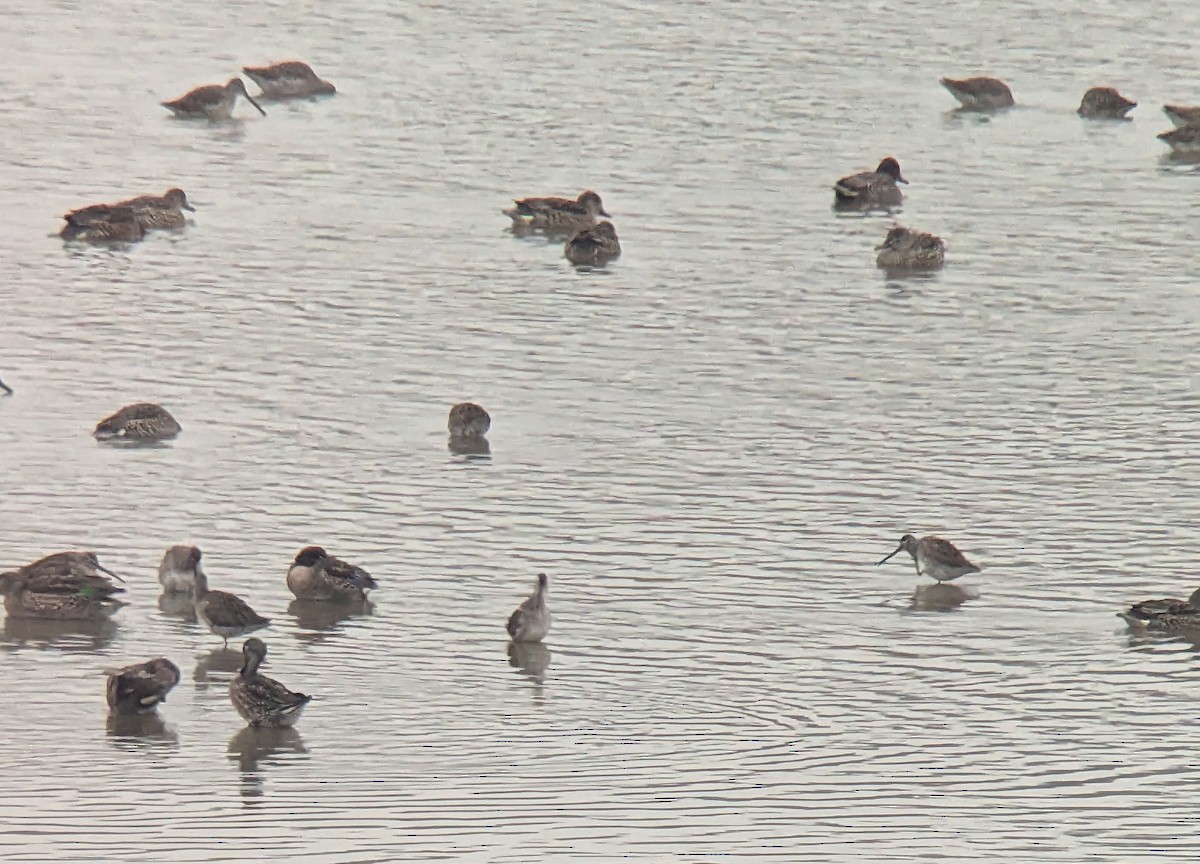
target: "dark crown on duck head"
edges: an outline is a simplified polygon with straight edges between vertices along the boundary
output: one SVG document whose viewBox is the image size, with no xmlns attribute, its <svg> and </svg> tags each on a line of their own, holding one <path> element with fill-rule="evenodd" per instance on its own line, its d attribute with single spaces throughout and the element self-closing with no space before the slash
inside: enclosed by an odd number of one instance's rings
<svg viewBox="0 0 1200 864">
<path fill-rule="evenodd" d="M 322 547 L 316 546 L 307 546 L 298 553 L 295 559 L 294 564 L 301 566 L 312 566 L 327 557 L 327 553 Z"/>
<path fill-rule="evenodd" d="M 891 176 L 896 182 L 906 184 L 909 182 L 902 177 L 900 167 L 897 160 L 894 157 L 888 156 L 881 161 L 876 169 L 878 173 L 882 173 Z"/>
</svg>

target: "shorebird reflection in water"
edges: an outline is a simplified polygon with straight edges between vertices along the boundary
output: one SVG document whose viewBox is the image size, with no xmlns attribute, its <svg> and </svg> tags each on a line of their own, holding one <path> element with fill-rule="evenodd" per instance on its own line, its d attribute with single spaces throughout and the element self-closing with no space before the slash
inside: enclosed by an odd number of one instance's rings
<svg viewBox="0 0 1200 864">
<path fill-rule="evenodd" d="M 939 582 L 951 581 L 969 573 L 977 572 L 981 569 L 972 563 L 949 541 L 933 536 L 927 536 L 918 540 L 913 534 L 905 534 L 895 550 L 878 562 L 876 566 L 882 565 L 901 551 L 906 551 L 912 556 L 918 575 L 924 574 L 930 576 Z"/>
<path fill-rule="evenodd" d="M 234 78 L 224 85 L 207 85 L 194 89 L 183 96 L 171 101 L 159 103 L 181 119 L 197 119 L 222 120 L 231 118 L 238 96 L 243 97 L 265 117 L 267 113 L 248 93 L 241 78 Z"/>
<path fill-rule="evenodd" d="M 1200 588 L 1191 594 L 1187 601 L 1168 598 L 1145 601 L 1133 605 L 1127 611 L 1116 613 L 1134 629 L 1165 633 L 1183 633 L 1200 634 Z"/>
</svg>

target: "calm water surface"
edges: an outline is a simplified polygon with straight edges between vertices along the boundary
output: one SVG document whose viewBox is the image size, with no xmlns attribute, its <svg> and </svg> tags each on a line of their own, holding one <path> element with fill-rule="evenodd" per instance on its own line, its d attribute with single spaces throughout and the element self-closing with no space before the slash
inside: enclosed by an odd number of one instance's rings
<svg viewBox="0 0 1200 864">
<path fill-rule="evenodd" d="M 1163 157 L 1161 102 L 1200 103 L 1194 60 L 1200 5 L 1003 3 L 492 4 L 347 3 L 140 4 L 92 14 L 73 2 L 2 6 L 0 214 L 0 372 L 17 394 L 0 401 L 0 565 L 18 565 L 62 548 L 92 548 L 129 581 L 131 605 L 107 628 L 61 630 L 8 620 L 0 637 L 6 733 L 0 740 L 0 859 L 18 861 L 751 861 L 1195 861 L 1200 829 L 1196 646 L 1130 638 L 1113 612 L 1134 599 L 1191 593 L 1200 551 L 1198 171 Z M 247 733 L 226 698 L 237 657 L 191 621 L 158 608 L 155 568 L 165 547 L 199 543 L 212 580 L 271 616 L 269 673 L 316 697 L 294 734 Z M 892 217 L 834 215 L 829 183 L 892 153 L 912 182 L 900 220 L 946 237 L 950 263 L 930 280 L 887 280 L 872 259 Z M 341 92 L 219 125 L 174 122 L 157 103 L 256 63 L 303 57 Z M 607 271 L 575 272 L 545 240 L 512 238 L 499 211 L 514 195 L 574 193 L 589 186 L 602 192 L 626 251 Z M 125 249 L 66 249 L 53 235 L 66 208 L 181 185 L 198 207 L 193 227 Z M 295 550 L 312 542 L 368 568 L 382 583 L 371 614 L 342 618 L 293 604 L 282 577 Z M 185 670 L 160 717 L 133 724 L 106 722 L 101 669 L 161 654 Z M 908 560 L 872 567 L 906 530 L 950 536 L 986 570 L 938 593 L 920 589 Z M 135 450 L 97 445 L 88 435 L 99 417 L 138 399 L 163 402 L 185 426 L 173 445 Z M 544 646 L 508 657 L 502 623 L 541 569 L 550 573 L 555 627 Z M 957 116 L 936 78 L 981 73 L 1007 78 L 1021 106 L 992 120 Z M 445 411 L 469 398 L 492 412 L 491 459 L 463 459 L 446 451 Z M 1142 103 L 1129 123 L 1087 124 L 1073 114 L 1084 89 L 1108 82 Z"/>
</svg>

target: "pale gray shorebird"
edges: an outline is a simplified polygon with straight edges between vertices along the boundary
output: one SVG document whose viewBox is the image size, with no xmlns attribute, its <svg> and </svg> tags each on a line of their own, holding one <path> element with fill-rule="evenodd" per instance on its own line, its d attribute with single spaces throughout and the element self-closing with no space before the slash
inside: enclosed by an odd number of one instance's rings
<svg viewBox="0 0 1200 864">
<path fill-rule="evenodd" d="M 181 428 L 177 421 L 161 406 L 151 403 L 134 403 L 123 408 L 98 423 L 93 433 L 94 437 L 100 440 L 119 438 L 135 441 L 159 441 L 172 438 L 180 432 Z"/>
<path fill-rule="evenodd" d="M 321 79 L 308 64 L 298 61 L 286 61 L 262 67 L 243 67 L 243 73 L 258 85 L 262 91 L 260 98 L 278 100 L 332 94 L 336 92 L 334 85 Z"/>
<path fill-rule="evenodd" d="M 1129 624 L 1132 629 L 1166 633 L 1180 633 L 1187 632 L 1200 635 L 1200 589 L 1196 589 L 1186 601 L 1178 599 L 1167 598 L 1144 601 L 1133 605 L 1127 611 L 1116 613 Z"/>
<path fill-rule="evenodd" d="M 873 203 L 898 204 L 902 195 L 896 185 L 909 183 L 901 174 L 900 166 L 895 158 L 888 156 L 882 160 L 874 171 L 866 171 L 840 178 L 833 186 L 836 202 L 840 204 L 863 205 Z"/>
<path fill-rule="evenodd" d="M 189 594 L 195 591 L 195 573 L 201 569 L 202 554 L 198 547 L 187 545 L 175 545 L 168 549 L 161 560 L 158 571 L 158 579 L 165 594 Z"/>
<path fill-rule="evenodd" d="M 276 680 L 260 674 L 259 668 L 267 656 L 267 647 L 261 639 L 251 637 L 243 645 L 243 664 L 238 674 L 230 684 L 230 699 L 238 713 L 253 727 L 286 728 L 293 726 L 312 697 L 308 695 L 292 691 Z"/>
<path fill-rule="evenodd" d="M 890 229 L 884 241 L 877 249 L 877 266 L 892 271 L 917 270 L 933 270 L 943 266 L 945 255 L 945 242 L 939 237 L 929 233 L 917 231 L 899 226 Z"/>
<path fill-rule="evenodd" d="M 940 582 L 951 581 L 969 573 L 979 572 L 980 568 L 972 563 L 950 542 L 935 536 L 927 536 L 918 540 L 913 534 L 905 534 L 901 539 L 897 549 L 878 562 L 876 566 L 883 564 L 901 551 L 907 551 L 912 557 L 919 577 L 922 572 Z"/>
<path fill-rule="evenodd" d="M 1184 126 L 1159 134 L 1157 137 L 1169 146 L 1176 154 L 1195 155 L 1200 154 L 1200 126 Z"/>
<path fill-rule="evenodd" d="M 1176 128 L 1189 127 L 1200 127 L 1200 106 L 1163 105 L 1163 110 Z"/>
<path fill-rule="evenodd" d="M 620 256 L 621 248 L 614 225 L 607 221 L 600 221 L 593 226 L 579 230 L 566 241 L 564 248 L 564 255 L 574 266 L 601 266 Z"/>
<path fill-rule="evenodd" d="M 181 119 L 199 119 L 222 120 L 231 118 L 238 96 L 243 97 L 265 117 L 267 113 L 248 93 L 241 78 L 232 78 L 224 85 L 213 84 L 199 87 L 174 100 L 159 103 L 164 107 L 173 112 L 174 116 Z"/>
<path fill-rule="evenodd" d="M 379 587 L 373 577 L 365 570 L 328 554 L 321 546 L 307 546 L 297 554 L 287 573 L 286 580 L 289 589 L 299 600 L 332 601 L 361 601 L 366 599 L 367 591 Z"/>
<path fill-rule="evenodd" d="M 547 634 L 551 626 L 552 618 L 546 602 L 548 587 L 548 577 L 544 572 L 537 575 L 537 585 L 533 594 L 519 605 L 509 617 L 506 627 L 508 633 L 513 642 L 540 642 Z"/>
<path fill-rule="evenodd" d="M 66 242 L 113 243 L 123 243 L 140 241 L 145 235 L 145 228 L 139 220 L 136 211 L 129 207 L 105 206 L 101 208 L 86 208 L 88 212 L 67 214 L 63 217 L 67 223 L 58 234 Z"/>
<path fill-rule="evenodd" d="M 126 590 L 114 584 L 108 577 L 124 581 L 99 563 L 96 553 L 88 551 L 66 551 L 52 554 L 11 572 L 0 574 L 0 591 L 5 597 L 5 608 L 9 617 L 80 621 L 104 621 L 126 604 L 115 597 Z"/>
<path fill-rule="evenodd" d="M 154 712 L 165 699 L 169 691 L 177 685 L 181 678 L 181 673 L 177 666 L 166 658 L 159 657 L 146 662 L 104 671 L 107 676 L 106 689 L 106 701 L 111 711 L 121 714 L 142 714 Z"/>
<path fill-rule="evenodd" d="M 197 555 L 192 574 L 194 602 L 197 617 L 213 634 L 223 638 L 226 648 L 229 638 L 245 635 L 270 625 L 270 619 L 260 616 L 241 598 L 229 592 L 209 589 L 207 576 L 199 563 L 199 555 Z"/>
<path fill-rule="evenodd" d="M 452 438 L 460 438 L 483 437 L 489 431 L 491 422 L 490 416 L 486 410 L 476 403 L 465 402 L 455 404 L 449 411 L 447 426 L 449 434 Z"/>
<path fill-rule="evenodd" d="M 553 233 L 570 233 L 594 225 L 599 216 L 612 218 L 605 210 L 600 196 L 592 190 L 585 190 L 575 200 L 559 197 L 533 197 L 514 200 L 515 207 L 501 211 L 513 220 L 514 227 Z"/>
<path fill-rule="evenodd" d="M 1114 87 L 1093 87 L 1085 93 L 1077 112 L 1082 117 L 1093 119 L 1127 119 L 1127 113 L 1137 106 L 1137 103 L 1121 95 Z"/>
<path fill-rule="evenodd" d="M 940 83 L 959 101 L 961 110 L 972 111 L 991 111 L 1010 107 L 1015 104 L 1010 88 L 1001 80 L 989 77 L 974 77 L 965 79 L 941 78 Z"/>
</svg>

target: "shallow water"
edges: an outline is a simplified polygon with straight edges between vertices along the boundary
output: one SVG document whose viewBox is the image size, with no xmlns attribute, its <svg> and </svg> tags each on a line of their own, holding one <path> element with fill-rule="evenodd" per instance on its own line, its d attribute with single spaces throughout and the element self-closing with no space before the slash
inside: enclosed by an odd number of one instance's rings
<svg viewBox="0 0 1200 864">
<path fill-rule="evenodd" d="M 0 565 L 17 565 L 62 548 L 92 548 L 130 583 L 129 606 L 107 627 L 66 629 L 9 620 L 0 636 L 7 733 L 0 741 L 0 859 L 26 861 L 238 861 L 287 856 L 310 861 L 605 861 L 1194 860 L 1197 846 L 1196 646 L 1130 639 L 1113 612 L 1134 599 L 1191 593 L 1199 506 L 1197 168 L 1164 158 L 1162 102 L 1200 103 L 1193 72 L 1200 6 L 1103 4 L 1051 11 L 1038 4 L 838 4 L 417 6 L 345 4 L 148 4 L 85 17 L 75 3 L 25 4 L 0 11 L 9 42 L 0 97 L 3 338 L 0 373 L 17 394 L 0 400 Z M 248 733 L 227 700 L 237 654 L 157 601 L 156 566 L 166 546 L 199 543 L 212 581 L 270 616 L 268 673 L 316 697 L 292 734 Z M 829 183 L 892 153 L 911 182 L 900 221 L 946 238 L 948 266 L 930 279 L 886 279 L 872 258 L 893 217 L 833 214 Z M 511 237 L 499 212 L 514 195 L 572 193 L 599 189 L 622 237 L 624 256 L 605 270 L 574 272 L 553 243 Z M 238 123 L 174 122 L 157 103 L 256 63 L 296 56 L 340 87 L 336 99 L 238 109 Z M 52 235 L 67 208 L 182 185 L 198 209 L 192 227 L 124 249 L 67 249 Z M 345 618 L 293 602 L 282 577 L 293 554 L 310 542 L 366 567 L 382 583 L 370 614 Z M 162 654 L 185 672 L 157 719 L 106 720 L 101 669 Z M 905 531 L 945 534 L 986 569 L 960 584 L 920 589 L 907 558 L 872 567 Z M 185 429 L 168 447 L 100 446 L 88 436 L 97 419 L 138 399 L 164 403 Z M 502 625 L 541 569 L 549 572 L 555 625 L 545 645 L 509 655 Z M 1008 79 L 1020 106 L 992 119 L 958 115 L 936 78 L 979 73 Z M 450 403 L 478 400 L 494 415 L 490 459 L 449 454 L 443 424 Z M 1129 123 L 1084 123 L 1073 112 L 1084 89 L 1107 82 L 1142 103 Z"/>
</svg>

